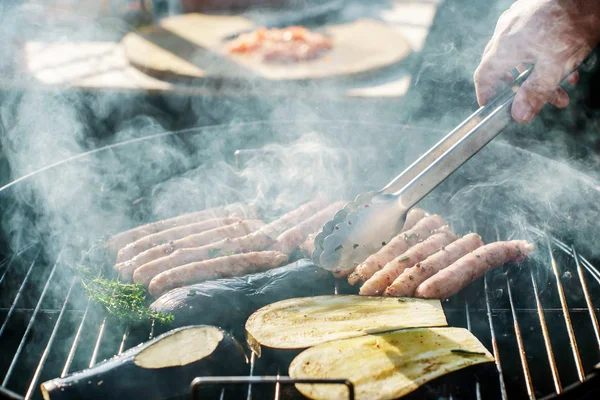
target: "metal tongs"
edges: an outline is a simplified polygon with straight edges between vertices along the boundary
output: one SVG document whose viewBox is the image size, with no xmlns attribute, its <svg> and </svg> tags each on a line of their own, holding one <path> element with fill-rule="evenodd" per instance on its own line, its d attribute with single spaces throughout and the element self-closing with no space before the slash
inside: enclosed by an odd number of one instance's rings
<svg viewBox="0 0 600 400">
<path fill-rule="evenodd" d="M 399 232 L 405 221 L 407 212 L 450 175 L 497 136 L 513 120 L 511 116 L 511 106 L 517 91 L 530 74 L 533 68 L 529 68 L 514 79 L 507 88 L 486 105 L 480 108 L 441 140 L 381 190 L 377 192 L 361 193 L 354 201 L 349 203 L 324 225 L 322 230 L 315 238 L 315 249 L 312 255 L 313 261 L 325 269 L 342 271 L 353 267 L 378 250 Z M 593 65 L 589 57 L 585 64 Z"/>
</svg>

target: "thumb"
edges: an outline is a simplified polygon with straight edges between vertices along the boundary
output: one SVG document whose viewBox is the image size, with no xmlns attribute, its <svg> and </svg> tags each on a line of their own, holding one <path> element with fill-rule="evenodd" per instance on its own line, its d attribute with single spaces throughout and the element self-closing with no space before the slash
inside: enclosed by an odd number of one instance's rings
<svg viewBox="0 0 600 400">
<path fill-rule="evenodd" d="M 558 68 L 554 65 L 543 63 L 538 63 L 534 68 L 531 74 L 526 81 L 522 84 L 515 97 L 512 107 L 512 115 L 515 121 L 522 123 L 531 121 L 541 110 L 548 101 L 552 99 L 553 95 L 553 91 L 561 81 L 563 73 L 561 68 Z"/>
</svg>

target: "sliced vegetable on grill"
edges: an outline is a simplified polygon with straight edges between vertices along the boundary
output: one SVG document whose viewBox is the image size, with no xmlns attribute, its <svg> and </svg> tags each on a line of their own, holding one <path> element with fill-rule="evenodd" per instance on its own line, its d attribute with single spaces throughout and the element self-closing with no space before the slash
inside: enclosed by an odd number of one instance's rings
<svg viewBox="0 0 600 400">
<path fill-rule="evenodd" d="M 447 322 L 440 301 L 424 301 L 420 299 L 402 299 L 348 295 L 350 296 L 334 295 L 290 299 L 271 304 L 262 308 L 250 316 L 246 324 L 246 330 L 249 343 L 256 353 L 261 354 L 262 346 L 275 349 L 302 349 L 329 341 L 361 336 L 371 333 L 390 331 L 403 328 L 415 327 L 446 326 Z"/>
<path fill-rule="evenodd" d="M 236 331 L 242 339 L 244 335 L 243 327 L 246 320 L 253 312 L 270 303 L 293 297 L 306 296 L 312 296 L 333 293 L 334 279 L 331 273 L 305 260 L 300 261 L 264 272 L 238 277 L 220 279 L 187 286 L 171 290 L 157 299 L 150 307 L 155 312 L 167 313 L 174 316 L 173 324 L 177 326 L 188 324 L 209 324 L 218 325 L 224 329 Z"/>
<path fill-rule="evenodd" d="M 462 328 L 418 328 L 371 335 L 324 343 L 306 350 L 299 354 L 291 363 L 289 369 L 289 376 L 295 379 L 313 378 L 348 379 L 354 384 L 356 399 L 380 400 L 395 399 L 414 391 L 421 385 L 445 374 L 477 364 L 493 362 L 494 358 L 472 333 Z M 296 386 L 301 393 L 312 399 L 342 399 L 348 397 L 346 386 L 339 385 L 297 384 Z"/>
<path fill-rule="evenodd" d="M 41 388 L 44 399 L 81 399 L 136 398 L 152 400 L 164 399 L 188 393 L 190 383 L 196 376 L 239 375 L 247 373 L 247 359 L 242 347 L 231 335 L 219 328 L 212 326 L 190 326 L 172 330 L 144 344 L 131 349 L 118 356 L 100 363 L 89 369 L 42 383 Z"/>
</svg>

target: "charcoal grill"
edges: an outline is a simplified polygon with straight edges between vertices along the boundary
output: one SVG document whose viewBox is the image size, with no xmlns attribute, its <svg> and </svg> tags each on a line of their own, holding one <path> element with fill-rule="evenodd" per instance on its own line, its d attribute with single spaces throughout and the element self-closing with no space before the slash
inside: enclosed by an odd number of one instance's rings
<svg viewBox="0 0 600 400">
<path fill-rule="evenodd" d="M 506 221 L 507 213 L 514 213 L 516 203 L 532 221 L 517 234 L 538 243 L 538 257 L 521 265 L 508 265 L 492 272 L 443 304 L 450 326 L 465 327 L 473 332 L 496 357 L 495 365 L 481 371 L 466 371 L 436 380 L 414 392 L 407 398 L 541 398 L 564 395 L 580 398 L 597 396 L 593 391 L 599 382 L 594 368 L 600 361 L 600 331 L 597 314 L 600 306 L 600 272 L 594 267 L 595 261 L 584 256 L 593 253 L 592 228 L 595 222 L 587 217 L 597 212 L 592 204 L 600 195 L 591 180 L 574 172 L 564 196 L 595 196 L 582 220 L 577 219 L 578 206 L 562 208 L 549 217 L 506 191 L 506 185 L 483 185 L 487 199 L 491 186 L 503 200 L 491 211 L 485 207 L 471 207 L 466 211 L 455 201 L 468 201 L 478 189 L 462 190 L 466 182 L 477 182 L 491 172 L 481 167 L 484 163 L 494 169 L 511 168 L 504 164 L 506 150 L 519 155 L 519 167 L 529 171 L 542 164 L 558 176 L 565 172 L 565 167 L 537 156 L 494 142 L 434 192 L 424 206 L 433 212 L 442 211 L 458 232 L 477 231 L 487 241 L 514 238 L 513 221 Z M 89 367 L 160 333 L 160 327 L 124 327 L 107 317 L 85 298 L 78 278 L 67 265 L 73 258 L 73 248 L 61 248 L 56 258 L 50 258 L 46 249 L 48 238 L 23 237 L 18 247 L 9 250 L 9 232 L 3 239 L 4 256 L 0 268 L 0 375 L 2 390 L 27 399 L 40 398 L 39 384 L 43 381 Z M 354 145 L 365 139 L 366 132 L 379 137 L 384 145 L 390 130 L 422 134 L 419 146 L 425 148 L 443 133 L 434 131 L 424 134 L 416 128 L 377 124 L 282 122 L 277 124 L 258 123 L 238 125 L 234 128 L 221 126 L 138 139 L 79 157 L 66 163 L 83 162 L 102 151 L 132 150 L 146 142 L 159 141 L 172 135 L 187 147 L 209 142 L 211 137 L 225 132 L 239 136 L 220 148 L 232 157 L 226 160 L 234 165 L 233 149 L 258 149 L 284 129 L 292 134 L 315 130 L 325 134 L 356 131 L 356 138 L 344 138 Z M 252 355 L 247 377 L 199 377 L 190 387 L 192 398 L 201 399 L 203 383 L 223 383 L 222 398 L 227 398 L 232 386 L 245 385 L 246 398 L 301 399 L 287 375 L 287 365 L 266 365 Z M 0 188 L 4 216 L 24 204 L 18 189 L 39 175 L 59 172 L 65 162 Z M 352 178 L 372 162 L 363 152 L 363 160 L 353 164 Z M 379 177 L 371 170 L 371 184 L 375 187 L 388 178 L 384 170 Z M 420 154 L 403 141 L 407 154 Z M 337 285 L 330 290 L 337 295 L 344 285 Z M 342 379 L 329 383 L 352 385 Z M 257 131 L 263 135 L 261 141 L 256 140 Z M 390 160 L 398 168 L 398 157 Z M 149 183 L 150 191 L 156 185 L 157 181 Z M 587 232 L 582 241 L 579 232 Z M 134 208 L 145 202 L 135 201 Z M 513 203 L 503 202 L 512 196 Z M 412 160 L 406 155 L 405 164 Z M 381 169 L 388 165 L 382 160 Z"/>
</svg>

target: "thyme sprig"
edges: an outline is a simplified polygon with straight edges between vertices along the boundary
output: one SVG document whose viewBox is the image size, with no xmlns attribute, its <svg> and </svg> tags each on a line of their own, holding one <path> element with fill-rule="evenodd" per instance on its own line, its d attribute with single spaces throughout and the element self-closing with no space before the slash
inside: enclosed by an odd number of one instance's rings
<svg viewBox="0 0 600 400">
<path fill-rule="evenodd" d="M 141 284 L 135 284 L 123 283 L 114 278 L 108 279 L 100 275 L 94 275 L 90 268 L 83 266 L 77 266 L 81 276 L 82 284 L 90 299 L 98 304 L 119 321 L 128 324 L 137 324 L 154 320 L 158 322 L 167 324 L 172 322 L 175 317 L 171 314 L 165 314 L 151 310 L 146 304 L 146 290 Z"/>
</svg>

